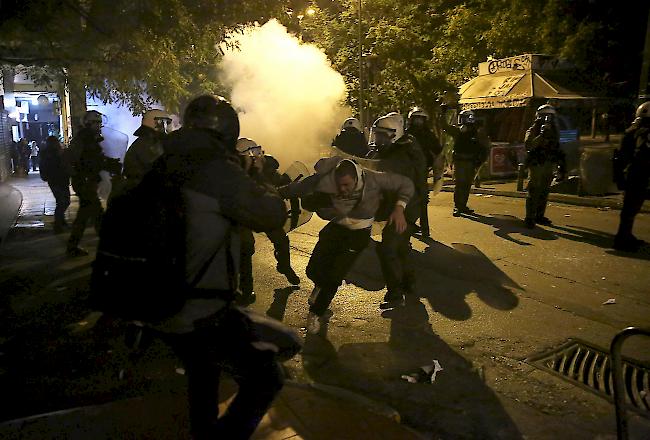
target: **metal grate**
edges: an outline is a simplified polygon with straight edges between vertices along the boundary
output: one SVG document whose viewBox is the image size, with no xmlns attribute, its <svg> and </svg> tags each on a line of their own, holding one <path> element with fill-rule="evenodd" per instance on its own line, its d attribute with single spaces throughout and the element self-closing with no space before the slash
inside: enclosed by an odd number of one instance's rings
<svg viewBox="0 0 650 440">
<path fill-rule="evenodd" d="M 526 362 L 543 370 L 554 374 L 613 402 L 613 381 L 610 354 L 604 350 L 577 339 L 571 339 L 560 346 L 549 351 L 527 358 Z M 650 418 L 650 367 L 628 358 L 623 358 L 623 377 L 624 381 L 627 407 L 644 416 Z"/>
</svg>

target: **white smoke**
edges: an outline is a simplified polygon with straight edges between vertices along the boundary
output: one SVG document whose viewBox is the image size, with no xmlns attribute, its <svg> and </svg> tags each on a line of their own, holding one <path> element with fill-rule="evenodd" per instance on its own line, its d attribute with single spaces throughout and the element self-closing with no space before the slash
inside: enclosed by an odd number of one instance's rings
<svg viewBox="0 0 650 440">
<path fill-rule="evenodd" d="M 343 77 L 333 69 L 324 52 L 314 45 L 306 44 L 288 33 L 286 28 L 274 19 L 263 25 L 247 28 L 243 34 L 232 36 L 239 48 L 226 51 L 220 66 L 224 82 L 231 90 L 230 100 L 240 114 L 241 136 L 253 139 L 280 162 L 282 170 L 298 159 L 310 167 L 320 157 L 327 153 L 327 149 L 345 119 L 351 112 L 343 103 L 346 96 L 346 88 Z"/>
</svg>

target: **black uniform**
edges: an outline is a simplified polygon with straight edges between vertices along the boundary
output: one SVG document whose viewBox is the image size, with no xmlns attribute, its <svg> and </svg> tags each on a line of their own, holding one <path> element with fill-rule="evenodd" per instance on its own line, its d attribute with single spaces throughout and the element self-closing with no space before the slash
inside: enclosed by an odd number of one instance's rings
<svg viewBox="0 0 650 440">
<path fill-rule="evenodd" d="M 332 143 L 333 146 L 335 146 L 345 153 L 360 157 L 365 157 L 368 152 L 367 142 L 363 133 L 352 127 L 346 127 L 336 136 Z"/>
<path fill-rule="evenodd" d="M 412 125 L 408 128 L 407 133 L 416 139 L 426 159 L 427 172 L 433 168 L 437 157 L 442 153 L 442 146 L 439 140 L 431 129 L 425 125 Z M 422 235 L 427 237 L 430 235 L 429 228 L 428 214 L 429 192 L 427 186 L 420 201 L 421 208 L 420 213 L 420 228 Z"/>
<path fill-rule="evenodd" d="M 70 181 L 70 171 L 65 159 L 64 152 L 57 140 L 56 143 L 47 143 L 40 153 L 40 174 L 42 179 L 47 182 L 55 198 L 56 202 L 54 217 L 54 228 L 55 232 L 62 232 L 67 225 L 65 218 L 65 212 L 70 204 L 70 193 L 69 189 Z"/>
<path fill-rule="evenodd" d="M 650 118 L 645 118 L 627 129 L 621 143 L 620 149 L 615 153 L 614 172 L 616 182 L 624 192 L 623 206 L 621 211 L 619 228 L 614 241 L 614 249 L 626 251 L 636 251 L 643 242 L 632 235 L 634 219 L 639 212 L 647 195 L 647 190 L 650 179 Z"/>
<path fill-rule="evenodd" d="M 88 221 L 92 220 L 96 231 L 99 232 L 103 210 L 97 191 L 100 180 L 100 171 L 104 170 L 114 173 L 120 173 L 121 164 L 115 159 L 111 159 L 105 156 L 99 143 L 103 140 L 100 134 L 88 127 L 83 127 L 73 139 L 68 150 L 68 156 L 71 168 L 71 182 L 74 190 L 79 199 L 79 209 L 75 218 L 67 245 L 67 249 L 69 253 L 77 250 Z"/>
<path fill-rule="evenodd" d="M 146 126 L 141 126 L 133 133 L 138 137 L 128 149 L 124 158 L 124 165 L 123 174 L 126 179 L 131 179 L 139 182 L 145 174 L 150 170 L 154 161 L 163 154 L 162 140 L 164 139 L 165 134 Z"/>
<path fill-rule="evenodd" d="M 252 257 L 255 252 L 255 240 L 251 229 L 241 228 L 240 281 L 240 288 L 242 295 L 242 302 L 247 303 L 252 303 L 255 299 L 253 292 L 254 288 L 253 283 L 253 278 Z M 290 262 L 290 246 L 289 239 L 284 229 L 280 228 L 265 232 L 274 247 L 274 253 L 277 263 L 276 269 L 282 274 L 293 284 L 298 284 L 300 280 L 291 267 Z M 253 171 L 251 177 L 257 182 L 263 185 L 269 185 L 275 187 L 286 185 L 291 182 L 287 175 L 281 175 L 278 171 L 279 163 L 273 156 L 265 155 L 264 160 L 264 165 L 261 173 Z"/>
<path fill-rule="evenodd" d="M 554 172 L 558 164 L 562 177 L 565 172 L 565 156 L 560 147 L 558 131 L 553 123 L 543 123 L 543 119 L 537 119 L 527 131 L 525 137 L 525 146 L 528 154 L 525 163 L 529 171 L 528 195 L 526 201 L 526 225 L 532 227 L 535 223 L 550 224 L 550 220 L 545 217 L 545 212 Z"/>
<path fill-rule="evenodd" d="M 454 205 L 455 203 L 454 215 L 472 212 L 467 206 L 471 186 L 478 170 L 487 158 L 489 151 L 489 140 L 483 131 L 479 130 L 476 124 L 467 124 L 457 127 L 445 124 L 443 129 L 454 138 L 454 146 L 453 155 L 455 186 L 454 191 Z"/>
<path fill-rule="evenodd" d="M 388 302 L 401 300 L 404 294 L 413 290 L 414 275 L 408 263 L 408 256 L 410 249 L 410 237 L 415 228 L 415 223 L 420 216 L 422 203 L 428 191 L 426 161 L 422 150 L 414 136 L 406 135 L 389 146 L 379 149 L 373 159 L 380 159 L 380 170 L 392 172 L 409 178 L 413 183 L 416 193 L 406 206 L 404 214 L 407 221 L 407 229 L 400 234 L 396 232 L 394 225 L 387 225 L 382 232 L 382 241 L 378 247 L 378 253 L 387 288 L 387 293 L 384 300 Z M 385 206 L 394 206 L 394 201 L 388 201 Z M 379 213 L 377 220 L 385 220 Z"/>
</svg>

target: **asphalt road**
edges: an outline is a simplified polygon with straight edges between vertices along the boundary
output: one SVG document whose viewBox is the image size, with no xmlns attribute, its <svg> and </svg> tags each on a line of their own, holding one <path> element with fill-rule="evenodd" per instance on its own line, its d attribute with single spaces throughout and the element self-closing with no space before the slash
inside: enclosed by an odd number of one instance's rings
<svg viewBox="0 0 650 440">
<path fill-rule="evenodd" d="M 305 351 L 291 366 L 296 378 L 346 387 L 393 406 L 401 413 L 404 422 L 436 438 L 482 438 L 575 439 L 608 438 L 615 435 L 614 407 L 604 399 L 532 366 L 526 359 L 575 338 L 607 349 L 615 333 L 628 326 L 650 327 L 650 250 L 639 254 L 624 254 L 609 249 L 618 223 L 618 211 L 575 206 L 551 204 L 547 213 L 555 225 L 530 230 L 523 228 L 524 200 L 492 196 L 471 196 L 470 204 L 478 214 L 470 218 L 455 218 L 451 216 L 452 194 L 440 193 L 430 203 L 431 240 L 413 240 L 412 262 L 417 272 L 417 298 L 410 298 L 405 308 L 382 313 L 378 307 L 385 292 L 378 261 L 372 248 L 362 255 L 330 306 L 334 314 L 323 336 L 307 336 Z M 291 290 L 282 276 L 275 272 L 271 243 L 262 235 L 258 235 L 254 260 L 257 301 L 252 307 L 304 331 L 308 296 L 313 285 L 303 274 L 323 221 L 317 218 L 290 234 L 294 268 L 304 280 L 299 290 Z M 401 375 L 417 371 L 420 366 L 431 364 L 436 358 L 444 369 L 433 384 L 411 384 L 401 379 Z M 625 344 L 624 354 L 634 359 L 650 362 L 650 341 L 638 337 Z M 634 230 L 638 237 L 650 242 L 650 215 L 640 214 Z M 633 416 L 633 428 L 640 438 L 650 438 L 650 422 Z M 612 298 L 616 304 L 602 304 Z"/>
</svg>

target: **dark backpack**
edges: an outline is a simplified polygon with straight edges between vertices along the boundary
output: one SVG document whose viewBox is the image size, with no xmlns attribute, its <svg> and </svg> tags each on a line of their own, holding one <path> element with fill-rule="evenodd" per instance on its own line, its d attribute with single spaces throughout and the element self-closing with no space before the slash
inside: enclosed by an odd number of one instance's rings
<svg viewBox="0 0 650 440">
<path fill-rule="evenodd" d="M 188 289 L 185 284 L 184 269 L 184 208 L 179 183 L 155 168 L 147 174 L 135 187 L 122 189 L 119 194 L 112 195 L 102 221 L 96 258 L 92 267 L 90 302 L 93 307 L 109 315 L 123 319 L 156 322 L 173 315 L 183 307 Z"/>
</svg>

